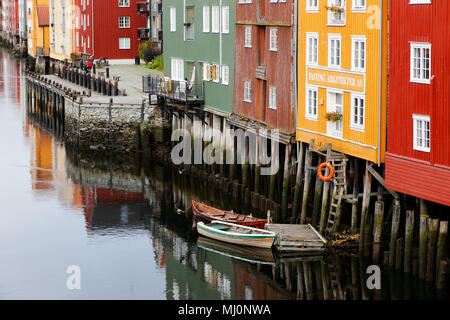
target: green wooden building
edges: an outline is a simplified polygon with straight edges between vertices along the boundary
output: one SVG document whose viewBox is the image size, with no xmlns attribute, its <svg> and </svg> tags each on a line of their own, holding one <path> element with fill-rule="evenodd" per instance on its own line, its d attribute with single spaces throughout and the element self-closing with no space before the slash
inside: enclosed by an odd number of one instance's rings
<svg viewBox="0 0 450 320">
<path fill-rule="evenodd" d="M 233 110 L 233 84 L 235 33 L 235 0 L 169 0 L 163 2 L 164 65 L 164 75 L 175 81 L 187 81 L 187 83 L 199 83 L 203 81 L 204 87 L 204 110 L 226 118 Z"/>
</svg>

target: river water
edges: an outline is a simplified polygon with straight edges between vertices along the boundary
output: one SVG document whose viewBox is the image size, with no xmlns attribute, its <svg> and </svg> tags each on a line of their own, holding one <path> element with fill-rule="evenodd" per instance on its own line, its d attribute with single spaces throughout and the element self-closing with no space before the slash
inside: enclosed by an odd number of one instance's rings
<svg viewBox="0 0 450 320">
<path fill-rule="evenodd" d="M 190 217 L 177 213 L 177 209 L 185 209 L 192 197 L 222 208 L 239 210 L 240 204 L 231 202 L 226 195 L 175 170 L 130 157 L 116 161 L 113 155 L 78 155 L 66 149 L 60 135 L 53 133 L 26 116 L 26 91 L 22 64 L 0 49 L 0 180 L 0 299 L 388 299 L 446 299 L 449 294 L 394 270 L 382 269 L 381 290 L 371 290 L 366 286 L 368 262 L 351 255 L 335 255 L 305 259 L 282 259 L 271 256 L 259 256 L 198 238 L 191 225 Z"/>
</svg>

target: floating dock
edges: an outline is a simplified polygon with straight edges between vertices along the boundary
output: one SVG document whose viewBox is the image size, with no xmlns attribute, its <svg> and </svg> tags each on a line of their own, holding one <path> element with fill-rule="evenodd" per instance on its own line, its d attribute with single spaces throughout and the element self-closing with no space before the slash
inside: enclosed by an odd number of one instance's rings
<svg viewBox="0 0 450 320">
<path fill-rule="evenodd" d="M 274 245 L 278 252 L 285 253 L 295 253 L 316 254 L 324 253 L 327 241 L 322 235 L 309 224 L 308 225 L 286 224 L 266 224 L 266 230 L 277 233 L 277 237 L 275 241 Z"/>
</svg>

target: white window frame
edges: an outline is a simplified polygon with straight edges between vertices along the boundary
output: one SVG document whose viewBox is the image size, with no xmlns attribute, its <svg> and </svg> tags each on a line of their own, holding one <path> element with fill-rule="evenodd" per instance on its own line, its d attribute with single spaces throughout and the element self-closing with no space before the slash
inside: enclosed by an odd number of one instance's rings
<svg viewBox="0 0 450 320">
<path fill-rule="evenodd" d="M 184 60 L 180 58 L 176 58 L 172 57 L 171 60 L 171 76 L 172 80 L 179 81 L 184 81 Z M 181 66 L 181 70 L 175 70 L 178 72 L 174 72 L 175 66 L 178 68 Z"/>
<path fill-rule="evenodd" d="M 359 12 L 361 13 L 366 12 L 367 4 L 367 0 L 352 0 L 352 12 Z"/>
<path fill-rule="evenodd" d="M 130 0 L 119 0 L 118 3 L 118 7 L 121 8 L 125 8 L 123 7 L 127 8 L 130 7 Z"/>
<path fill-rule="evenodd" d="M 245 26 L 244 33 L 244 47 L 248 48 L 252 48 L 252 26 Z"/>
<path fill-rule="evenodd" d="M 250 103 L 252 102 L 251 97 L 252 99 L 251 92 L 251 81 L 244 81 L 244 97 L 243 101 L 246 102 Z"/>
<path fill-rule="evenodd" d="M 420 115 L 414 114 L 412 115 L 413 121 L 413 149 L 417 151 L 425 152 L 430 153 L 431 151 L 431 125 L 430 116 Z M 422 124 L 428 123 L 429 125 L 429 139 L 426 139 L 426 136 L 423 134 L 426 133 L 426 129 L 422 128 L 421 137 L 418 136 L 418 124 L 420 121 Z M 419 144 L 417 140 L 421 138 L 422 140 L 422 145 Z M 429 145 L 427 148 L 426 144 L 426 141 L 429 141 Z"/>
<path fill-rule="evenodd" d="M 130 20 L 130 16 L 119 16 L 119 29 L 129 29 L 131 24 Z"/>
<path fill-rule="evenodd" d="M 410 0 L 409 4 L 411 5 L 418 4 L 431 4 L 431 0 Z"/>
<path fill-rule="evenodd" d="M 229 85 L 229 66 L 227 65 L 222 65 L 221 71 L 222 79 L 222 84 L 225 85 Z"/>
<path fill-rule="evenodd" d="M 278 28 L 270 28 L 270 36 L 269 38 L 270 48 L 269 50 L 274 52 L 278 51 Z"/>
<path fill-rule="evenodd" d="M 340 34 L 328 34 L 328 67 L 337 69 L 341 69 L 342 61 L 342 38 Z M 331 44 L 333 40 L 335 41 L 339 41 L 339 64 L 333 63 L 335 64 L 332 64 L 332 60 L 331 49 L 332 49 Z M 336 54 L 336 47 L 335 50 L 334 54 Z M 335 59 L 336 61 L 336 56 Z"/>
<path fill-rule="evenodd" d="M 119 40 L 119 50 L 127 50 L 131 49 L 131 39 L 128 37 L 120 37 Z M 123 40 L 128 40 L 128 42 L 126 42 L 125 43 L 129 44 L 127 45 L 129 46 L 124 46 L 124 44 Z M 88 45 L 89 47 L 89 44 Z"/>
<path fill-rule="evenodd" d="M 229 20 L 229 15 L 230 13 L 229 6 L 222 6 L 221 9 L 221 32 L 224 34 L 228 34 L 230 29 Z"/>
<path fill-rule="evenodd" d="M 209 63 L 205 62 L 203 64 L 203 81 L 210 81 L 211 79 L 211 67 Z"/>
<path fill-rule="evenodd" d="M 305 89 L 305 118 L 309 120 L 318 121 L 318 87 L 312 86 L 306 86 Z M 309 112 L 310 105 L 310 101 L 309 96 L 310 91 L 314 92 L 316 96 L 315 99 L 315 107 L 313 104 L 311 110 L 315 110 L 315 115 L 314 112 Z"/>
<path fill-rule="evenodd" d="M 432 71 L 432 47 L 431 43 L 421 43 L 411 42 L 410 45 L 410 82 L 414 83 L 429 84 L 431 83 Z M 419 78 L 414 76 L 414 65 L 415 67 L 414 60 L 415 58 L 414 53 L 416 49 L 420 50 L 421 54 L 419 58 L 419 64 L 420 62 L 419 70 L 421 74 Z M 426 78 L 422 75 L 424 68 L 424 63 L 423 65 L 424 60 L 423 56 L 424 50 L 429 50 L 429 69 L 428 78 Z"/>
<path fill-rule="evenodd" d="M 176 7 L 171 7 L 169 8 L 170 14 L 170 32 L 176 32 Z"/>
<path fill-rule="evenodd" d="M 365 132 L 365 123 L 367 110 L 366 105 L 366 100 L 364 95 L 356 94 L 352 93 L 351 96 L 351 111 L 350 128 L 354 130 L 361 131 Z M 360 120 L 361 112 L 361 106 L 358 106 L 358 110 L 357 113 L 359 114 L 355 114 L 355 99 L 358 99 L 358 103 L 363 100 L 364 105 L 362 109 L 364 114 L 363 117 L 363 122 L 361 125 Z M 355 116 L 359 117 L 358 118 L 356 122 L 355 121 Z"/>
<path fill-rule="evenodd" d="M 277 90 L 275 86 L 269 86 L 269 103 L 268 108 L 273 110 L 277 110 Z"/>
<path fill-rule="evenodd" d="M 307 65 L 312 66 L 316 66 L 318 65 L 318 61 L 319 47 L 318 49 L 319 43 L 319 37 L 318 33 L 306 33 L 306 61 Z M 316 46 L 315 48 L 311 48 L 311 44 L 310 41 L 312 40 L 316 40 Z M 314 59 L 310 60 L 311 56 L 316 59 Z M 312 49 L 316 52 L 311 52 Z"/>
<path fill-rule="evenodd" d="M 333 17 L 334 13 L 328 10 L 327 11 L 327 25 L 330 26 L 345 26 L 346 24 L 346 0 L 328 0 L 328 6 L 332 6 L 337 5 L 337 1 L 341 1 L 341 8 L 345 9 L 344 10 L 343 14 L 343 18 L 340 20 L 333 20 Z"/>
<path fill-rule="evenodd" d="M 309 13 L 318 13 L 319 11 L 319 1 L 321 0 L 306 0 L 306 12 Z"/>
<path fill-rule="evenodd" d="M 203 32 L 205 33 L 209 33 L 210 31 L 210 7 L 208 6 L 203 6 Z"/>
<path fill-rule="evenodd" d="M 364 36 L 352 36 L 351 57 L 352 63 L 351 63 L 353 72 L 354 71 L 366 72 L 367 60 L 367 44 L 366 37 Z M 357 58 L 356 55 L 357 54 L 355 50 L 356 48 L 355 44 L 357 43 L 364 43 L 364 67 L 361 67 L 361 48 L 359 48 L 358 54 Z M 355 64 L 355 61 L 358 57 L 358 65 Z"/>
<path fill-rule="evenodd" d="M 211 32 L 214 33 L 220 33 L 220 6 L 212 6 L 211 19 Z"/>
</svg>

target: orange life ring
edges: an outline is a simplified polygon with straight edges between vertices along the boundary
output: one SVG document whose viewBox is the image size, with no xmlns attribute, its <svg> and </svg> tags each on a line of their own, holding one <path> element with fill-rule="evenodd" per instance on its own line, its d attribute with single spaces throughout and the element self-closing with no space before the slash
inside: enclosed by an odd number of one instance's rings
<svg viewBox="0 0 450 320">
<path fill-rule="evenodd" d="M 333 166 L 329 163 L 322 163 L 318 168 L 318 175 L 321 180 L 325 181 L 329 181 L 333 178 L 334 174 L 334 170 Z M 326 167 L 330 170 L 330 174 L 326 177 L 324 177 L 322 173 L 322 169 L 324 168 Z"/>
</svg>

